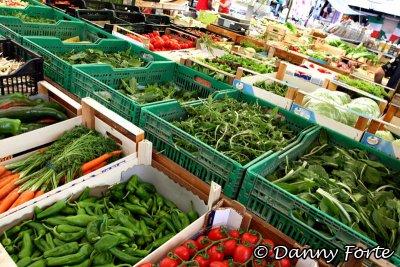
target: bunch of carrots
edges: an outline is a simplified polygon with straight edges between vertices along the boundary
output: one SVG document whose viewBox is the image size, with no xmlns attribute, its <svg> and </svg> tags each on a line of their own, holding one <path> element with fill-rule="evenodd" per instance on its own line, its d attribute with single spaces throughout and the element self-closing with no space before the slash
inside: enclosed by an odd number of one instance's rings
<svg viewBox="0 0 400 267">
<path fill-rule="evenodd" d="M 0 166 L 0 213 L 20 205 L 49 191 L 56 188 L 61 184 L 67 183 L 80 176 L 87 174 L 104 166 L 110 161 L 112 161 L 121 155 L 121 151 L 115 141 L 83 126 L 78 126 L 73 129 L 65 133 L 56 141 L 46 149 L 32 154 L 25 159 L 2 166 Z"/>
</svg>

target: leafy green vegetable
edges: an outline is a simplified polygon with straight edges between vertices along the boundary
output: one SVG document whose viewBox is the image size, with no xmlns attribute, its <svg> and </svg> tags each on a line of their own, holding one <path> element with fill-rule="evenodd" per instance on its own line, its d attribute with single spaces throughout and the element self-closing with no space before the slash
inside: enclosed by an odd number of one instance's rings
<svg viewBox="0 0 400 267">
<path fill-rule="evenodd" d="M 339 81 L 340 81 L 348 85 L 376 96 L 382 98 L 386 96 L 388 96 L 388 94 L 385 90 L 385 88 L 379 85 L 368 82 L 360 79 L 352 78 L 348 76 L 342 75 L 338 76 Z"/>
<path fill-rule="evenodd" d="M 261 88 L 267 91 L 270 91 L 280 96 L 285 96 L 288 89 L 288 86 L 284 84 L 276 82 L 274 82 L 260 81 L 255 83 L 254 82 L 254 86 Z"/>
<path fill-rule="evenodd" d="M 127 94 L 133 99 L 137 102 L 141 104 L 149 103 L 163 100 L 172 99 L 176 99 L 180 100 L 185 101 L 195 100 L 201 97 L 200 92 L 196 91 L 185 90 L 172 83 L 162 84 L 160 85 L 156 84 L 152 84 L 144 86 L 138 85 L 138 84 L 135 78 L 129 78 L 125 79 L 122 79 L 119 88 L 122 92 Z"/>
<path fill-rule="evenodd" d="M 61 58 L 67 61 L 71 64 L 83 64 L 100 63 L 109 64 L 115 68 L 126 68 L 139 67 L 144 65 L 144 62 L 137 56 L 131 53 L 130 49 L 123 51 L 111 53 L 106 53 L 100 50 L 96 49 L 89 49 L 79 52 L 73 51 L 60 55 Z"/>
<path fill-rule="evenodd" d="M 223 74 L 216 71 L 210 69 L 204 66 L 195 63 L 190 67 L 196 70 L 206 74 L 210 76 L 219 81 L 226 82 L 224 83 L 229 83 L 229 76 Z"/>
<path fill-rule="evenodd" d="M 264 153 L 271 150 L 276 151 L 285 147 L 297 137 L 278 113 L 278 108 L 269 110 L 256 104 L 250 104 L 226 97 L 221 100 L 214 100 L 209 98 L 200 105 L 187 107 L 188 116 L 184 120 L 172 122 L 174 125 L 216 149 L 225 155 L 244 165 Z M 190 151 L 190 144 L 182 140 L 179 145 Z"/>
<path fill-rule="evenodd" d="M 55 24 L 56 22 L 56 20 L 47 18 L 39 17 L 35 17 L 24 14 L 21 12 L 17 12 L 12 15 L 13 16 L 20 19 L 24 22 L 34 23 L 38 23 Z"/>
<path fill-rule="evenodd" d="M 240 42 L 240 45 L 245 48 L 249 48 L 248 47 L 252 48 L 256 50 L 256 52 L 262 52 L 266 50 L 263 47 L 259 46 L 248 40 L 244 40 Z"/>
<path fill-rule="evenodd" d="M 297 34 L 297 29 L 295 25 L 289 22 L 286 22 L 285 25 L 293 34 Z"/>
<path fill-rule="evenodd" d="M 326 135 L 324 131 L 319 139 L 315 141 L 301 157 L 296 160 L 286 159 L 286 163 L 279 164 L 277 169 L 266 177 L 270 181 L 304 200 L 347 225 L 376 241 L 381 245 L 395 250 L 400 242 L 399 228 L 400 212 L 400 190 L 399 173 L 390 170 L 372 157 L 365 151 L 357 149 L 345 149 L 327 142 Z M 335 229 L 327 229 L 314 220 L 308 220 L 304 214 L 297 214 L 312 227 L 321 231 L 326 231 L 330 234 L 334 233 Z"/>
</svg>

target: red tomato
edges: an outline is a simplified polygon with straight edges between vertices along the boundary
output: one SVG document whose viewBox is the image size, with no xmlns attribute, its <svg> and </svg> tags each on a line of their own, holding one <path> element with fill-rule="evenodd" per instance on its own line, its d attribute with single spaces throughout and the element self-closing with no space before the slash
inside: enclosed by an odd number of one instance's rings
<svg viewBox="0 0 400 267">
<path fill-rule="evenodd" d="M 291 263 L 289 259 L 288 258 L 284 258 L 280 260 L 274 262 L 274 267 L 291 267 Z"/>
<path fill-rule="evenodd" d="M 155 36 L 160 36 L 160 35 L 159 31 L 154 31 L 153 34 Z"/>
<path fill-rule="evenodd" d="M 198 241 L 191 240 L 187 240 L 189 241 L 186 241 L 181 245 L 189 249 L 190 257 L 192 257 L 196 253 L 200 246 L 197 242 Z"/>
<path fill-rule="evenodd" d="M 211 243 L 211 241 L 208 237 L 204 236 L 199 236 L 196 241 L 197 241 L 197 242 L 199 245 L 199 249 L 201 249 L 205 247 Z"/>
<path fill-rule="evenodd" d="M 236 239 L 240 238 L 240 232 L 237 230 L 230 230 L 229 232 L 229 236 L 233 238 L 237 238 Z"/>
<path fill-rule="evenodd" d="M 239 244 L 236 248 L 234 252 L 233 257 L 234 262 L 240 263 L 244 263 L 251 258 L 252 254 L 252 249 L 249 247 L 242 245 Z"/>
<path fill-rule="evenodd" d="M 253 259 L 252 264 L 253 267 L 264 267 L 268 266 L 268 264 L 266 260 L 264 259 Z"/>
<path fill-rule="evenodd" d="M 229 267 L 229 263 L 226 261 L 213 261 L 215 262 L 211 262 L 209 266 L 210 267 Z"/>
<path fill-rule="evenodd" d="M 150 43 L 149 45 L 149 49 L 150 51 L 154 51 L 155 50 L 154 45 Z"/>
<path fill-rule="evenodd" d="M 163 35 L 161 38 L 165 41 L 171 40 L 170 39 L 167 35 Z"/>
<path fill-rule="evenodd" d="M 226 256 L 233 256 L 235 250 L 237 245 L 237 241 L 235 239 L 231 239 L 226 241 L 223 243 L 224 250 L 223 251 Z"/>
<path fill-rule="evenodd" d="M 138 267 L 153 267 L 153 264 L 151 263 L 145 263 L 143 264 L 142 264 Z"/>
<path fill-rule="evenodd" d="M 204 255 L 197 255 L 193 260 L 197 262 L 199 266 L 200 267 L 209 267 L 210 263 L 210 261 L 208 255 L 202 256 Z"/>
<path fill-rule="evenodd" d="M 270 258 L 273 254 L 274 253 L 273 250 L 275 246 L 274 242 L 272 240 L 268 239 L 264 239 L 261 243 L 263 245 L 267 246 L 269 249 L 268 256 L 270 256 Z"/>
<path fill-rule="evenodd" d="M 247 232 L 243 234 L 241 238 L 241 243 L 244 244 L 248 243 L 253 245 L 257 244 L 259 238 L 258 235 L 248 232 Z"/>
<path fill-rule="evenodd" d="M 175 255 L 184 261 L 188 261 L 190 258 L 190 251 L 187 247 L 181 246 L 177 247 L 173 250 L 173 251 Z"/>
<path fill-rule="evenodd" d="M 159 265 L 161 267 L 175 267 L 179 265 L 179 261 L 177 259 L 173 259 L 170 257 L 166 257 L 162 259 Z"/>
<path fill-rule="evenodd" d="M 212 229 L 211 229 L 208 234 L 208 238 L 211 240 L 216 241 L 224 238 L 227 237 L 226 229 L 225 229 L 221 227 L 217 227 Z"/>
<path fill-rule="evenodd" d="M 208 249 L 207 253 L 209 256 L 209 258 L 210 262 L 217 261 L 223 261 L 224 257 L 223 248 L 222 246 L 215 245 Z"/>
</svg>

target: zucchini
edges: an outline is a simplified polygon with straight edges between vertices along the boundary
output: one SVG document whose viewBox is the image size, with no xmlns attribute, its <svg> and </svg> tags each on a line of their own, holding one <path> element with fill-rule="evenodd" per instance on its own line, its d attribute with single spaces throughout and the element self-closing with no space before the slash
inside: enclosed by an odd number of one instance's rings
<svg viewBox="0 0 400 267">
<path fill-rule="evenodd" d="M 0 110 L 0 118 L 18 119 L 25 123 L 34 122 L 46 118 L 52 118 L 58 121 L 61 121 L 67 119 L 67 116 L 63 113 L 55 109 L 46 107 L 35 106 L 33 107 L 13 107 L 8 109 Z"/>
<path fill-rule="evenodd" d="M 15 135 L 19 132 L 21 124 L 21 121 L 18 119 L 0 118 L 0 135 Z"/>
</svg>

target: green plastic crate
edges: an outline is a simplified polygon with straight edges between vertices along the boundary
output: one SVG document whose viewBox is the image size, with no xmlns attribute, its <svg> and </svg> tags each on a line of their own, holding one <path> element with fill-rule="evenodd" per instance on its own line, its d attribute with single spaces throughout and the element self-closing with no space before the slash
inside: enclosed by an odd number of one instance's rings
<svg viewBox="0 0 400 267">
<path fill-rule="evenodd" d="M 19 43 L 23 43 L 22 37 L 25 33 L 29 33 L 25 35 L 44 35 L 38 33 L 43 32 L 47 32 L 51 29 L 53 29 L 60 26 L 66 26 L 62 24 L 32 23 L 25 23 L 20 19 L 12 16 L 13 14 L 19 12 L 30 16 L 46 18 L 53 19 L 59 22 L 64 21 L 72 21 L 79 22 L 79 20 L 71 16 L 46 6 L 28 6 L 24 9 L 16 8 L 0 8 L 0 34 L 16 41 Z"/>
<path fill-rule="evenodd" d="M 284 153 L 275 153 L 265 158 L 249 168 L 246 174 L 238 197 L 238 201 L 247 207 L 246 208 L 262 218 L 302 245 L 308 245 L 314 248 L 339 249 L 339 258 L 336 259 L 336 264 L 343 257 L 346 245 L 355 244 L 359 242 L 369 247 L 373 247 L 377 245 L 376 243 L 364 235 L 355 231 L 351 228 L 297 197 L 287 192 L 269 181 L 265 177 L 274 171 L 280 164 L 284 164 L 286 157 L 293 160 L 304 154 L 308 147 L 318 138 L 322 131 L 326 131 L 330 143 L 334 145 L 343 147 L 346 149 L 360 149 L 372 154 L 388 167 L 396 170 L 400 170 L 400 161 L 390 157 L 376 150 L 366 146 L 334 131 L 327 129 L 322 129 L 312 133 L 305 138 L 301 142 Z M 303 212 L 307 217 L 331 228 L 335 234 L 333 236 L 329 236 L 314 229 L 294 216 L 294 212 Z M 392 261 L 400 267 L 399 248 L 397 248 L 397 256 L 392 257 Z"/>
<path fill-rule="evenodd" d="M 140 116 L 141 108 L 166 101 L 160 101 L 152 103 L 142 104 L 137 103 L 128 96 L 116 91 L 120 84 L 120 79 L 131 77 L 135 77 L 139 84 L 144 85 L 157 83 L 160 84 L 168 82 L 173 82 L 181 88 L 188 90 L 192 90 L 199 91 L 204 98 L 217 91 L 228 90 L 234 90 L 231 86 L 222 83 L 184 66 L 173 62 L 153 62 L 147 69 L 127 70 L 113 70 L 110 66 L 96 65 L 83 65 L 74 67 L 74 71 L 71 88 L 73 93 L 82 98 L 88 96 L 90 96 L 132 122 L 138 124 Z M 110 98 L 106 99 L 103 92 L 108 92 Z"/>
<path fill-rule="evenodd" d="M 244 165 L 239 163 L 224 155 L 208 145 L 171 124 L 170 121 L 183 119 L 186 115 L 186 110 L 177 101 L 170 102 L 143 108 L 140 119 L 140 127 L 146 131 L 146 138 L 153 142 L 153 147 L 207 183 L 214 181 L 221 185 L 226 196 L 233 198 L 237 197 L 246 169 L 263 158 L 271 154 L 273 151 L 267 151 L 261 156 Z M 284 151 L 295 145 L 304 135 L 318 127 L 306 120 L 286 110 L 280 109 L 278 110 L 286 119 L 286 121 L 295 132 L 299 135 L 297 140 L 285 148 Z M 217 99 L 227 96 L 249 103 L 257 103 L 263 107 L 272 108 L 277 107 L 270 103 L 250 95 L 244 94 L 238 91 L 230 91 L 226 93 L 219 93 L 214 96 Z M 177 143 L 180 140 L 191 145 L 194 152 L 190 152 L 180 147 Z M 200 100 L 196 102 L 189 104 L 193 106 L 202 104 Z"/>
<path fill-rule="evenodd" d="M 45 61 L 44 64 L 45 75 L 61 85 L 68 90 L 70 91 L 73 72 L 72 71 L 72 65 L 58 57 L 57 54 L 68 53 L 66 52 L 75 51 L 77 52 L 89 49 L 99 49 L 105 52 L 113 52 L 124 51 L 131 48 L 131 52 L 143 58 L 144 61 L 149 63 L 153 61 L 168 61 L 167 59 L 143 48 L 122 40 L 116 39 L 103 39 L 96 43 L 83 44 L 71 43 L 63 43 L 59 38 L 41 37 L 24 37 L 23 45 L 43 56 Z M 130 68 L 134 70 L 139 68 Z M 140 68 L 145 69 L 145 67 L 141 67 Z"/>
</svg>

